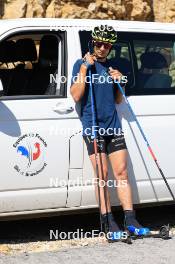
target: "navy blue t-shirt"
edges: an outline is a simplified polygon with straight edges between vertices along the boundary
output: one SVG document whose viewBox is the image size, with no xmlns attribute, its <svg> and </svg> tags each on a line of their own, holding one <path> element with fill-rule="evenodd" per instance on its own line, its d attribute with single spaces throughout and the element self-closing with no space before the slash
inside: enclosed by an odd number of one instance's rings
<svg viewBox="0 0 175 264">
<path fill-rule="evenodd" d="M 117 114 L 116 105 L 115 107 L 116 101 L 116 92 L 118 88 L 117 83 L 114 83 L 108 72 L 109 67 L 120 70 L 124 74 L 119 68 L 113 60 L 106 60 L 106 62 L 95 62 L 95 68 L 93 65 L 91 70 L 92 72 L 92 78 L 91 78 L 93 85 L 94 96 L 95 108 L 96 120 L 96 124 L 100 130 L 104 135 L 108 135 L 109 127 L 110 129 L 110 134 L 115 134 L 111 131 L 121 129 L 121 125 Z M 80 119 L 82 123 L 83 127 L 83 135 L 93 135 L 91 128 L 92 128 L 92 119 L 91 98 L 90 87 L 88 83 L 90 78 L 87 79 L 84 96 L 81 99 L 81 108 Z M 84 60 L 80 59 L 75 62 L 72 73 L 72 77 L 71 84 L 73 84 L 80 70 L 80 67 Z M 87 71 L 87 76 L 89 76 L 89 71 Z"/>
</svg>

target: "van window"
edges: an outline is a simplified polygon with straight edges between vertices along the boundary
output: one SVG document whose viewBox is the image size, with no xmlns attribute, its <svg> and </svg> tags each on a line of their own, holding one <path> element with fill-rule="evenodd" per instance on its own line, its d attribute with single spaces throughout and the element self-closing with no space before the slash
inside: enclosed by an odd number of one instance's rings
<svg viewBox="0 0 175 264">
<path fill-rule="evenodd" d="M 174 51 L 175 45 L 174 41 L 139 41 L 135 40 L 134 45 L 135 52 L 137 59 L 137 63 L 138 69 L 136 81 L 138 89 L 167 89 L 171 88 L 175 90 L 175 55 Z"/>
<path fill-rule="evenodd" d="M 129 36 L 133 50 L 132 54 L 133 58 L 133 62 L 135 75 L 135 86 L 130 89 L 130 95 L 152 95 L 175 94 L 175 36 L 167 34 L 150 33 L 129 33 Z"/>
<path fill-rule="evenodd" d="M 61 97 L 66 96 L 66 81 L 62 82 L 61 76 L 66 76 L 65 68 L 66 64 L 65 55 L 65 32 L 62 31 L 54 33 L 43 31 L 44 32 L 19 33 L 21 34 L 14 35 L 0 42 L 0 78 L 3 89 L 1 96 L 11 99 L 11 96 L 20 97 L 31 96 L 34 98 L 40 96 L 47 97 L 51 96 L 52 97 L 56 96 Z"/>
</svg>

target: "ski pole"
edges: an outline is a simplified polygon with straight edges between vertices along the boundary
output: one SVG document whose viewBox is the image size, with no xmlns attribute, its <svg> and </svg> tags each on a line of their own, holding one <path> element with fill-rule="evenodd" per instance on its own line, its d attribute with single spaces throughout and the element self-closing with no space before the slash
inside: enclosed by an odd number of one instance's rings
<svg viewBox="0 0 175 264">
<path fill-rule="evenodd" d="M 99 202 L 100 218 L 100 226 L 101 232 L 103 231 L 102 224 L 101 207 L 100 189 L 99 182 L 99 175 L 98 158 L 97 140 L 97 134 L 95 130 L 94 132 L 93 138 L 94 148 L 95 155 L 96 169 L 97 182 L 98 188 L 98 198 Z M 92 119 L 92 127 L 95 127 L 96 125 L 96 119 L 95 108 L 94 97 L 93 90 L 92 79 L 91 81 L 92 75 L 91 68 L 89 68 L 89 72 L 90 84 L 89 82 L 90 88 L 91 105 Z M 88 45 L 90 54 L 92 54 L 93 53 L 92 48 L 89 41 Z"/>
<path fill-rule="evenodd" d="M 138 127 L 143 137 L 145 142 L 146 142 L 148 149 L 152 157 L 155 162 L 158 169 L 171 195 L 174 201 L 175 199 L 175 197 L 172 191 L 164 174 L 162 170 L 154 153 L 147 139 L 139 122 L 129 102 L 119 82 L 117 82 L 120 92 L 121 92 L 130 111 L 135 120 Z"/>
</svg>

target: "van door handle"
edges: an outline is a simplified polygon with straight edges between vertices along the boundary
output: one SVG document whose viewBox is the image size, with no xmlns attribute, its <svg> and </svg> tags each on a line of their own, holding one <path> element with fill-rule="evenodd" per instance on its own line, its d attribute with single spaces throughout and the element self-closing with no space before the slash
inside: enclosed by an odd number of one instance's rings
<svg viewBox="0 0 175 264">
<path fill-rule="evenodd" d="M 74 108 L 71 106 L 65 106 L 64 104 L 58 103 L 53 109 L 53 111 L 58 113 L 61 114 L 66 114 L 70 113 L 74 111 Z"/>
</svg>

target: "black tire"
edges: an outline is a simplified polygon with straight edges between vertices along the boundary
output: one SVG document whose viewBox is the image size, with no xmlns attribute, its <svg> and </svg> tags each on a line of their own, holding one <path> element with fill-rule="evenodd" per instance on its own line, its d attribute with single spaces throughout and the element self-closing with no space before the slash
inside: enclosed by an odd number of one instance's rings
<svg viewBox="0 0 175 264">
<path fill-rule="evenodd" d="M 164 225 L 166 226 L 162 226 L 160 229 L 159 233 L 161 238 L 165 240 L 168 239 L 170 239 L 169 230 L 170 232 L 169 224 L 168 226 Z"/>
</svg>

